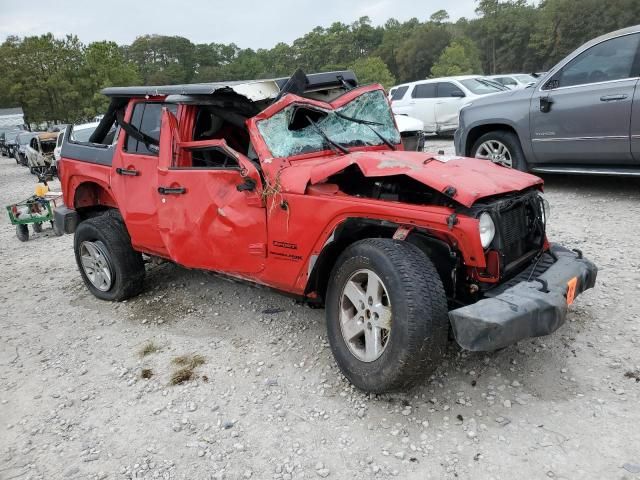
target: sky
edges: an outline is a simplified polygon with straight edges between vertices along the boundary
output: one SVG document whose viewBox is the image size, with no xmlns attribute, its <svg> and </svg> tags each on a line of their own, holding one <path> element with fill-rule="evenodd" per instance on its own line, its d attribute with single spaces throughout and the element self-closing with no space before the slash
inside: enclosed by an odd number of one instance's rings
<svg viewBox="0 0 640 480">
<path fill-rule="evenodd" d="M 446 9 L 453 21 L 461 17 L 474 18 L 475 0 L 452 0 L 445 2 L 438 0 L 294 0 L 264 1 L 239 0 L 225 1 L 209 0 L 111 0 L 107 1 L 83 0 L 0 0 L 0 41 L 10 35 L 27 36 L 50 32 L 57 36 L 75 34 L 85 43 L 100 40 L 110 40 L 122 44 L 130 44 L 137 36 L 148 34 L 180 35 L 196 43 L 234 43 L 243 48 L 270 48 L 279 42 L 290 43 L 319 25 L 326 27 L 336 21 L 350 23 L 363 16 L 369 16 L 374 25 L 380 25 L 392 17 L 402 21 L 415 17 L 423 21 L 428 19 L 432 13 L 442 8 Z"/>
</svg>

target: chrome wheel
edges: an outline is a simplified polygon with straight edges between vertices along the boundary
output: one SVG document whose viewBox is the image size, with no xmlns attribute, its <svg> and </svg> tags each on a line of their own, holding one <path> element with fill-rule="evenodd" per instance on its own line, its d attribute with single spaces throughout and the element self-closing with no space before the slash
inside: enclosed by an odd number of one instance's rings
<svg viewBox="0 0 640 480">
<path fill-rule="evenodd" d="M 488 140 L 480 145 L 476 152 L 475 157 L 480 159 L 489 160 L 497 164 L 510 168 L 512 168 L 513 164 L 512 156 L 510 151 L 502 142 L 495 140 Z"/>
<path fill-rule="evenodd" d="M 104 244 L 100 241 L 93 242 L 89 241 L 83 241 L 80 246 L 80 255 L 82 268 L 85 274 L 94 287 L 103 292 L 109 291 L 112 285 L 114 276 L 112 267 L 107 255 Z"/>
<path fill-rule="evenodd" d="M 340 325 L 343 338 L 351 353 L 359 360 L 366 362 L 373 362 L 381 356 L 389 343 L 392 323 L 392 313 L 390 300 L 385 286 L 381 279 L 373 272 L 366 269 L 361 269 L 352 274 L 345 284 L 342 291 L 340 310 Z"/>
</svg>

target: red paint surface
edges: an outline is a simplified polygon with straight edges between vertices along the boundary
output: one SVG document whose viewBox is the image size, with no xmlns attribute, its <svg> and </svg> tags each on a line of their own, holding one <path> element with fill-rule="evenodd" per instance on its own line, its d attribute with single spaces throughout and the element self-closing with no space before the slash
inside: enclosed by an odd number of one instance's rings
<svg viewBox="0 0 640 480">
<path fill-rule="evenodd" d="M 352 90 L 330 104 L 287 95 L 247 122 L 252 143 L 259 157 L 265 178 L 272 186 L 280 183 L 275 193 L 263 196 L 261 179 L 255 166 L 249 159 L 230 148 L 223 140 L 191 141 L 195 115 L 195 106 L 180 105 L 177 118 L 165 111 L 162 122 L 159 156 L 132 155 L 122 151 L 126 135 L 120 134 L 112 167 L 108 167 L 62 158 L 62 185 L 66 205 L 73 206 L 77 188 L 85 182 L 93 182 L 111 195 L 122 214 L 136 249 L 164 257 L 186 266 L 218 271 L 302 295 L 307 284 L 310 258 L 319 254 L 336 227 L 348 218 L 378 219 L 428 230 L 433 235 L 448 242 L 461 252 L 464 262 L 469 269 L 487 269 L 485 254 L 480 244 L 477 220 L 458 213 L 458 221 L 451 229 L 446 223 L 453 210 L 446 207 L 414 205 L 348 196 L 339 191 L 336 186 L 324 184 L 327 178 L 355 164 L 366 177 L 406 175 L 440 192 L 449 187 L 455 188 L 453 199 L 462 205 L 471 206 L 477 199 L 543 185 L 539 178 L 479 160 L 456 158 L 444 162 L 428 153 L 393 151 L 384 146 L 357 148 L 347 155 L 338 155 L 330 151 L 273 159 L 255 124 L 296 102 L 327 108 L 338 108 L 361 94 L 382 87 L 368 86 Z M 228 170 L 178 168 L 191 165 L 190 149 L 205 145 L 221 148 L 237 159 L 240 169 Z M 179 195 L 160 195 L 157 187 L 185 187 L 186 193 Z M 248 177 L 257 183 L 256 191 L 238 191 L 237 187 Z M 132 178 L 117 175 L 114 170 L 118 167 L 137 170 L 140 174 Z M 127 118 L 131 115 L 132 105 L 128 105 Z"/>
</svg>

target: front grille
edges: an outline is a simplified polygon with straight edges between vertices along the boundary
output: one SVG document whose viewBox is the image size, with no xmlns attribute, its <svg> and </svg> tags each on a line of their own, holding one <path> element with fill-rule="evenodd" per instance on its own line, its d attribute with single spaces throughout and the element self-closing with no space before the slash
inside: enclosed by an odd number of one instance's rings
<svg viewBox="0 0 640 480">
<path fill-rule="evenodd" d="M 542 205 L 537 193 L 533 192 L 498 205 L 496 215 L 498 220 L 497 224 L 500 236 L 499 243 L 499 249 L 502 255 L 502 272 L 509 273 L 516 269 L 526 260 L 542 249 L 545 233 L 542 211 Z"/>
<path fill-rule="evenodd" d="M 502 212 L 501 213 L 501 224 L 504 246 L 510 247 L 522 240 L 527 235 L 527 226 L 525 209 L 524 205 L 520 204 L 510 209 Z"/>
</svg>

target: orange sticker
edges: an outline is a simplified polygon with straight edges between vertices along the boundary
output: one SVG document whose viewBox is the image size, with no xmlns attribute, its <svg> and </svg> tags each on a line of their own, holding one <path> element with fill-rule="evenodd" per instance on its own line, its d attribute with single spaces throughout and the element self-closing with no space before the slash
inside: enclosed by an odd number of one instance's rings
<svg viewBox="0 0 640 480">
<path fill-rule="evenodd" d="M 576 293 L 577 283 L 578 280 L 577 277 L 574 277 L 566 283 L 568 287 L 566 297 L 568 306 L 569 305 L 571 305 L 574 301 Z"/>
</svg>

